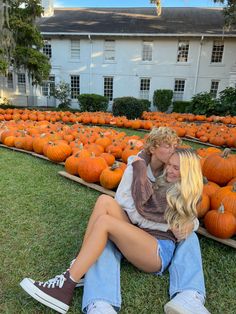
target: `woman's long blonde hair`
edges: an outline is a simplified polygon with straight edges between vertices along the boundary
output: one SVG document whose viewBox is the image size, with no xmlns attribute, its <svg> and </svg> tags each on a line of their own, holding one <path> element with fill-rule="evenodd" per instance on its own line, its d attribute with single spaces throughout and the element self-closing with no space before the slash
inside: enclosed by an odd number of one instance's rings
<svg viewBox="0 0 236 314">
<path fill-rule="evenodd" d="M 197 215 L 197 211 L 196 206 L 201 197 L 203 188 L 203 180 L 201 168 L 200 161 L 197 155 L 193 150 L 189 149 L 177 149 L 174 154 L 178 154 L 180 161 L 180 180 L 174 184 L 170 184 L 165 181 L 165 170 L 163 176 L 159 177 L 156 182 L 157 186 L 164 185 L 166 184 L 170 186 L 167 191 L 167 197 L 168 207 L 165 214 L 165 218 L 170 226 L 171 227 L 181 227 L 186 223 L 193 220 Z"/>
</svg>

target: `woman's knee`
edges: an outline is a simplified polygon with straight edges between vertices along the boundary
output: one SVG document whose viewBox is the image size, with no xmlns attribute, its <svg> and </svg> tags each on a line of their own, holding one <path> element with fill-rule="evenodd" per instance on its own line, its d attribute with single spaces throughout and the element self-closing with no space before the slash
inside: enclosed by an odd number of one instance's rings
<svg viewBox="0 0 236 314">
<path fill-rule="evenodd" d="M 105 194 L 103 194 L 99 196 L 96 202 L 97 207 L 99 205 L 105 206 L 105 205 L 110 203 L 115 200 L 110 196 Z"/>
<path fill-rule="evenodd" d="M 111 218 L 110 216 L 106 214 L 103 214 L 99 216 L 96 221 L 94 225 L 95 228 L 100 228 L 100 229 L 102 228 L 108 230 L 109 227 L 111 223 Z"/>
</svg>

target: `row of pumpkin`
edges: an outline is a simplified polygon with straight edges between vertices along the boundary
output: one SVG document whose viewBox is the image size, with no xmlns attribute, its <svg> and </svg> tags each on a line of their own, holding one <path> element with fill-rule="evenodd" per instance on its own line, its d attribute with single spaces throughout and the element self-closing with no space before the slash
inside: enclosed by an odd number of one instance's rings
<svg viewBox="0 0 236 314">
<path fill-rule="evenodd" d="M 81 113 L 79 112 L 73 113 L 68 111 L 64 112 L 46 111 L 47 112 L 25 109 L 0 109 L 0 121 L 8 121 L 12 120 L 16 121 L 21 120 L 25 121 L 29 120 L 34 121 L 49 121 L 54 123 L 60 121 L 67 123 L 78 123 L 100 125 L 108 125 L 136 129 L 143 129 L 150 130 L 154 126 L 167 126 L 173 128 L 180 137 L 192 137 L 204 143 L 209 143 L 213 145 L 236 148 L 236 127 L 231 126 L 227 126 L 227 123 L 235 123 L 236 117 L 207 117 L 200 115 L 173 113 L 169 114 L 158 112 L 144 112 L 141 119 L 130 120 L 123 116 L 115 117 L 110 113 L 106 112 L 85 112 Z M 198 124 L 199 121 L 204 123 Z"/>
<path fill-rule="evenodd" d="M 37 122 L 29 121 L 19 122 L 10 121 L 0 123 L 0 142 L 7 146 L 22 149 L 44 155 L 50 160 L 57 162 L 65 162 L 65 168 L 67 172 L 73 175 L 79 176 L 87 182 L 94 183 L 99 183 L 104 187 L 108 189 L 115 189 L 118 185 L 121 179 L 126 166 L 127 158 L 131 155 L 137 154 L 142 148 L 145 139 L 141 139 L 139 136 L 128 136 L 123 132 L 118 132 L 112 128 L 107 129 L 96 127 L 85 127 L 79 124 L 69 126 L 62 123 Z M 228 149 L 223 152 L 217 148 L 210 147 L 208 148 L 201 148 L 196 151 L 201 158 L 202 168 L 203 174 L 207 179 L 204 185 L 204 189 L 201 202 L 198 206 L 198 212 L 199 218 L 203 218 L 207 230 L 214 235 L 221 238 L 227 238 L 233 236 L 236 231 L 236 155 L 230 153 Z M 214 224 L 213 214 L 217 215 L 217 222 Z M 219 221 L 223 221 L 227 219 L 226 223 L 222 222 L 222 227 Z"/>
</svg>

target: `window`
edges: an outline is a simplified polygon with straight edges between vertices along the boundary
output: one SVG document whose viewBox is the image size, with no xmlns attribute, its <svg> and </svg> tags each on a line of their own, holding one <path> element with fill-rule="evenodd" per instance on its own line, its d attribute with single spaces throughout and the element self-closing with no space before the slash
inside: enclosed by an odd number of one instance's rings
<svg viewBox="0 0 236 314">
<path fill-rule="evenodd" d="M 7 79 L 7 88 L 9 88 L 13 89 L 13 76 L 12 72 L 8 72 Z"/>
<path fill-rule="evenodd" d="M 145 99 L 149 100 L 150 83 L 150 78 L 141 78 L 140 81 L 140 97 L 141 99 Z"/>
<path fill-rule="evenodd" d="M 50 60 L 52 56 L 52 52 L 51 43 L 47 41 L 44 42 L 43 52 Z"/>
<path fill-rule="evenodd" d="M 49 76 L 49 80 L 48 81 L 44 81 L 42 85 L 42 92 L 43 96 L 53 96 L 55 88 L 55 76 L 51 76 L 53 75 Z"/>
<path fill-rule="evenodd" d="M 216 98 L 217 96 L 218 89 L 219 85 L 219 81 L 215 80 L 213 80 L 212 79 L 211 84 L 210 92 L 213 98 Z"/>
<path fill-rule="evenodd" d="M 152 61 L 152 57 L 153 43 L 151 42 L 144 41 L 143 44 L 142 57 L 142 61 Z"/>
<path fill-rule="evenodd" d="M 184 91 L 185 87 L 185 80 L 180 79 L 176 79 L 175 81 L 174 92 L 173 98 L 175 101 L 182 100 L 183 100 Z"/>
<path fill-rule="evenodd" d="M 114 61 L 115 59 L 115 41 L 113 40 L 105 40 L 104 45 L 104 60 L 107 61 Z"/>
<path fill-rule="evenodd" d="M 113 97 L 113 77 L 104 77 L 104 96 L 108 97 L 109 101 L 112 101 Z"/>
<path fill-rule="evenodd" d="M 71 40 L 71 59 L 80 59 L 80 40 Z"/>
<path fill-rule="evenodd" d="M 71 75 L 71 97 L 72 99 L 76 99 L 80 94 L 80 76 L 78 75 Z"/>
<path fill-rule="evenodd" d="M 188 60 L 189 45 L 189 41 L 179 41 L 178 46 L 177 62 L 187 62 Z"/>
<path fill-rule="evenodd" d="M 18 91 L 21 93 L 26 93 L 26 78 L 25 73 L 18 73 L 17 77 L 18 87 Z"/>
<path fill-rule="evenodd" d="M 221 41 L 214 41 L 213 44 L 213 46 L 211 58 L 211 63 L 220 63 L 222 62 L 224 47 L 224 43 Z"/>
</svg>

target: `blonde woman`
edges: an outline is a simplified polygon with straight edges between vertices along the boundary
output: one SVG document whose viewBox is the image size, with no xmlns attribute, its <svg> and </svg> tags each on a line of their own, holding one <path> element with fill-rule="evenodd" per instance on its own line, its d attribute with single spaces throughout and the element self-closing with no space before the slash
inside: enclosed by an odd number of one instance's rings
<svg viewBox="0 0 236 314">
<path fill-rule="evenodd" d="M 112 263 L 114 267 L 114 257 L 116 260 L 116 266 L 119 266 L 120 254 L 110 241 L 112 241 L 124 256 L 134 265 L 145 272 L 156 273 L 164 270 L 171 260 L 177 239 L 179 235 L 169 230 L 158 236 L 153 236 L 150 230 L 145 231 L 138 227 L 131 224 L 127 216 L 117 202 L 113 199 L 107 196 L 101 196 L 96 203 L 88 224 L 82 247 L 76 259 L 70 269 L 58 276 L 45 282 L 36 282 L 26 277 L 21 283 L 22 288 L 33 297 L 40 302 L 45 305 L 52 308 L 61 313 L 65 313 L 68 311 L 75 287 L 85 273 L 86 273 L 84 292 L 83 310 L 88 313 L 116 313 L 113 307 L 118 309 L 120 305 L 119 291 L 116 290 L 114 299 L 109 295 L 110 291 L 110 287 L 113 283 L 107 276 L 111 274 L 115 275 L 118 281 L 119 268 L 112 269 Z M 167 167 L 165 178 L 168 183 L 176 186 L 165 200 L 166 204 L 173 209 L 166 213 L 170 225 L 174 225 L 182 223 L 182 218 L 187 219 L 193 218 L 194 210 L 194 205 L 199 197 L 200 192 L 195 186 L 195 181 L 191 184 L 193 188 L 190 194 L 191 200 L 187 204 L 193 211 L 181 212 L 182 205 L 186 203 L 184 200 L 185 194 L 177 187 L 181 179 L 180 162 L 180 158 L 177 153 Z M 150 164 L 153 173 L 159 173 L 164 164 L 173 153 L 174 147 L 166 141 L 164 146 L 157 146 L 151 154 Z M 97 263 L 100 259 L 100 254 L 102 260 L 106 259 L 108 263 L 103 265 L 102 270 L 107 279 L 104 286 L 96 285 L 96 280 L 91 281 L 89 273 L 94 271 L 94 267 L 99 271 Z M 143 170 L 144 161 L 135 161 L 133 166 Z M 178 207 L 180 216 L 175 216 L 173 213 L 177 203 L 172 203 L 174 199 L 179 203 Z M 95 289 L 98 294 L 102 293 L 103 297 L 97 297 L 93 298 L 91 295 Z M 189 164 L 190 173 L 195 164 L 192 160 Z M 165 219 L 165 211 L 159 214 Z M 156 193 L 154 190 L 151 196 L 155 198 Z M 133 183 L 132 190 L 134 189 L 136 183 Z M 110 263 L 111 269 L 106 268 Z M 106 251 L 109 246 L 109 252 Z"/>
</svg>

